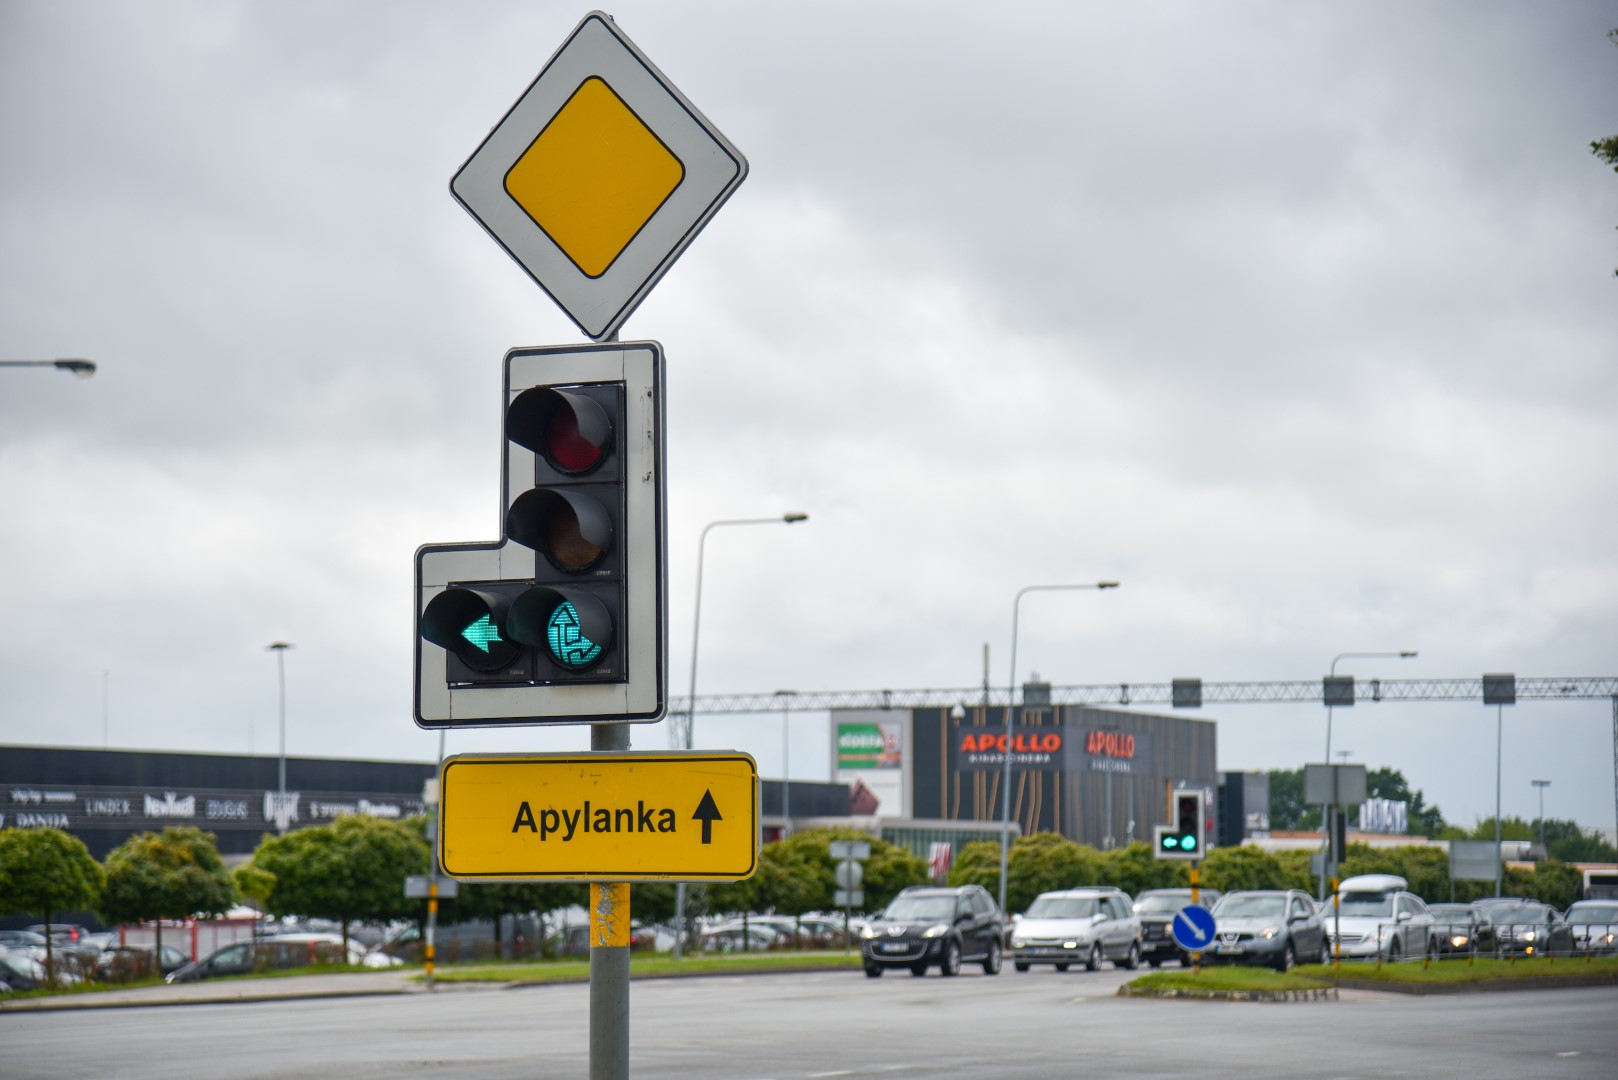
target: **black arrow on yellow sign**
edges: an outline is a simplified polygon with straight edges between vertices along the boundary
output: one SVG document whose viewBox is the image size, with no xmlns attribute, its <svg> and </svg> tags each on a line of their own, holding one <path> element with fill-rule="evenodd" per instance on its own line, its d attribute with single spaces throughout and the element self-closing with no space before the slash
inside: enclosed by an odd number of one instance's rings
<svg viewBox="0 0 1618 1080">
<path fill-rule="evenodd" d="M 713 822 L 722 819 L 710 790 L 706 790 L 693 816 L 693 820 L 701 820 L 702 826 L 701 843 L 706 845 L 711 843 Z"/>
</svg>

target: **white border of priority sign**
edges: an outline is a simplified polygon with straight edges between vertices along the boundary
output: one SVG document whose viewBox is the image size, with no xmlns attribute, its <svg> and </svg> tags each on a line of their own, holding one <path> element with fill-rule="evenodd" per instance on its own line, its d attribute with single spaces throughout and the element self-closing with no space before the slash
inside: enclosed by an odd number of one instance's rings
<svg viewBox="0 0 1618 1080">
<path fill-rule="evenodd" d="M 602 341 L 612 336 L 747 175 L 748 165 L 741 153 L 689 102 L 603 12 L 589 12 L 515 104 L 451 180 L 451 193 L 591 339 Z M 505 190 L 507 174 L 580 88 L 591 77 L 602 80 L 679 162 L 684 174 L 675 188 L 600 276 L 587 276 Z"/>
</svg>

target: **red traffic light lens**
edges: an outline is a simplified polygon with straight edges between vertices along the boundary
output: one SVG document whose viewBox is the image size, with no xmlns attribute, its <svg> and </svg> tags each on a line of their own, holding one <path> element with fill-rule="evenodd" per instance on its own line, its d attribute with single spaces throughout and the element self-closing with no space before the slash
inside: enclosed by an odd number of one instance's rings
<svg viewBox="0 0 1618 1080">
<path fill-rule="evenodd" d="M 594 468 L 606 454 L 604 448 L 594 444 L 581 434 L 577 416 L 570 410 L 556 410 L 551 415 L 544 431 L 544 456 L 562 471 L 573 473 L 582 473 Z"/>
<path fill-rule="evenodd" d="M 519 394 L 508 407 L 507 424 L 508 438 L 543 458 L 555 469 L 571 475 L 582 475 L 597 469 L 610 454 L 613 441 L 613 425 L 607 411 L 598 401 L 579 391 L 565 391 L 547 387 L 534 387 Z"/>
</svg>

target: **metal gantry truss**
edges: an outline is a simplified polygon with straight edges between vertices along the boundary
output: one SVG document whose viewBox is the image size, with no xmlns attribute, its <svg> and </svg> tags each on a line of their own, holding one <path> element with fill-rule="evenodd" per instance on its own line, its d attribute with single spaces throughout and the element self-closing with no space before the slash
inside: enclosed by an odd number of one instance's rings
<svg viewBox="0 0 1618 1080">
<path fill-rule="evenodd" d="M 1085 705 L 1200 707 L 1223 704 L 1296 703 L 1327 704 L 1326 680 L 1207 682 L 1194 679 L 1179 679 L 1166 683 L 1118 683 L 1060 686 L 1040 687 L 1040 705 L 1066 706 Z M 793 711 L 950 709 L 977 705 L 1002 707 L 1015 703 L 1011 688 L 981 686 L 961 689 L 797 691 L 783 705 L 783 693 L 697 695 L 695 702 L 698 715 L 773 713 L 788 707 Z M 1355 702 L 1471 701 L 1486 705 L 1483 676 L 1463 678 L 1387 679 L 1342 676 L 1333 692 L 1333 705 Z M 1618 815 L 1618 677 L 1515 677 L 1515 701 L 1612 699 L 1615 806 Z M 669 714 L 690 721 L 691 698 L 676 698 L 670 703 Z M 1352 681 L 1353 693 L 1349 701 L 1342 698 L 1342 684 Z"/>
<path fill-rule="evenodd" d="M 1004 706 L 1012 701 L 1009 687 L 976 687 L 948 689 L 797 691 L 787 704 L 793 712 L 813 711 L 948 708 L 976 705 Z M 1354 678 L 1355 702 L 1430 701 L 1484 701 L 1482 676 L 1466 678 L 1389 679 Z M 1200 705 L 1267 703 L 1325 703 L 1324 682 L 1316 680 L 1200 682 Z M 1161 683 L 1108 683 L 1049 687 L 1049 705 L 1111 705 L 1118 706 L 1175 705 L 1175 684 L 1185 685 L 1190 679 Z M 1568 700 L 1618 698 L 1618 677 L 1518 677 L 1515 682 L 1517 700 Z M 777 713 L 783 709 L 782 695 L 775 693 L 697 694 L 695 712 L 699 715 Z M 670 702 L 670 715 L 685 715 L 690 708 L 690 698 L 679 697 Z"/>
</svg>

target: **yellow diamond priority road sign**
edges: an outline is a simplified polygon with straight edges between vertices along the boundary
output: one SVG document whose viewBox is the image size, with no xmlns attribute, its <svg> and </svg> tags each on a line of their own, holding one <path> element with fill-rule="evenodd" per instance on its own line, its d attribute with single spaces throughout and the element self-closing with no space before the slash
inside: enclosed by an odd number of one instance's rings
<svg viewBox="0 0 1618 1080">
<path fill-rule="evenodd" d="M 450 182 L 452 194 L 591 338 L 603 341 L 613 334 L 747 175 L 746 160 L 603 13 L 592 11 Z"/>
<path fill-rule="evenodd" d="M 515 881 L 546 880 L 571 881 L 740 880 L 755 871 L 760 838 L 759 783 L 755 760 L 741 752 L 628 752 L 614 753 L 458 756 L 447 759 L 440 770 L 439 855 L 445 874 L 460 880 Z"/>
</svg>

